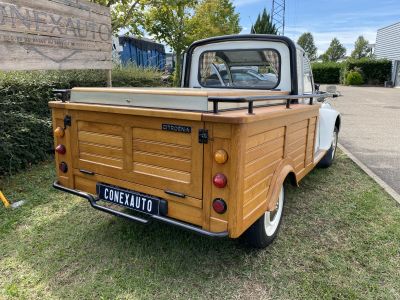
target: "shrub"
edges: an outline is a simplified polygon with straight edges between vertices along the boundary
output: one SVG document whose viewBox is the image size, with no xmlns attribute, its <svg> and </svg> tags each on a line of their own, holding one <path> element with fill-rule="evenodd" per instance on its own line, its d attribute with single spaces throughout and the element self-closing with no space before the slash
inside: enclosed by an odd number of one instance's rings
<svg viewBox="0 0 400 300">
<path fill-rule="evenodd" d="M 101 70 L 83 70 L 78 71 L 52 71 L 14 72 L 0 73 L 0 175 L 7 174 L 20 170 L 32 164 L 44 160 L 52 150 L 52 134 L 49 108 L 48 103 L 52 98 L 54 88 L 71 88 L 77 86 L 84 86 L 89 87 L 106 85 L 106 72 Z M 127 68 L 118 67 L 113 72 L 113 86 L 159 86 L 161 82 L 161 73 L 150 69 L 141 69 L 131 66 Z"/>
<path fill-rule="evenodd" d="M 358 60 L 352 59 L 347 60 L 344 66 L 342 77 L 342 83 L 343 79 L 347 78 L 347 73 L 353 70 L 358 70 L 362 76 L 365 83 L 372 85 L 383 85 L 385 81 L 390 80 L 392 65 L 390 61 L 383 59 L 379 59 L 363 58 Z"/>
<path fill-rule="evenodd" d="M 323 84 L 336 84 L 340 83 L 340 79 L 341 69 L 344 65 L 342 63 L 328 62 L 324 62 L 322 63 L 313 63 L 312 66 L 312 70 L 314 78 L 314 82 L 316 83 Z"/>
<path fill-rule="evenodd" d="M 357 71 L 351 71 L 347 73 L 345 83 L 347 85 L 361 85 L 364 83 L 362 75 Z"/>
</svg>

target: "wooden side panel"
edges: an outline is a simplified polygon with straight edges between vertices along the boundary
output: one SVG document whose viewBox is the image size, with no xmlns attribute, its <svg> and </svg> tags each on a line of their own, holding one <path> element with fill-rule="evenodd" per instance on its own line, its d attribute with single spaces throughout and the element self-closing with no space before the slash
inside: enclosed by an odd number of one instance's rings
<svg viewBox="0 0 400 300">
<path fill-rule="evenodd" d="M 245 146 L 245 162 L 243 176 L 243 202 L 241 207 L 241 211 L 238 215 L 242 215 L 241 220 L 237 222 L 242 226 L 237 232 L 235 237 L 242 233 L 258 219 L 265 211 L 268 203 L 274 199 L 268 199 L 270 193 L 275 187 L 271 185 L 272 180 L 276 175 L 277 167 L 284 158 L 293 161 L 293 166 L 295 173 L 303 176 L 312 169 L 313 165 L 316 122 L 318 112 L 316 108 L 314 112 L 300 112 L 282 117 L 265 120 L 248 124 L 247 136 Z"/>
<path fill-rule="evenodd" d="M 308 126 L 309 120 L 305 118 L 305 120 L 288 125 L 287 136 L 287 149 L 288 149 L 287 153 L 288 157 L 294 161 L 294 168 L 296 173 L 298 173 L 305 168 L 305 160 L 307 141 Z"/>
<path fill-rule="evenodd" d="M 244 179 L 244 193 L 243 216 L 245 222 L 253 212 L 266 202 L 271 179 L 277 165 L 282 160 L 284 153 L 285 129 L 284 125 L 255 134 L 247 138 L 246 149 Z"/>
</svg>

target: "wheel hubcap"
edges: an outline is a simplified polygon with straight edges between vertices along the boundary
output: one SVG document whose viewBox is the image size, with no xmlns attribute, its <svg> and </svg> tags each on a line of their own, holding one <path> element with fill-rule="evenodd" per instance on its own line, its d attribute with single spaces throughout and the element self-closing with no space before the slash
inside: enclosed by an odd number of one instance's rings
<svg viewBox="0 0 400 300">
<path fill-rule="evenodd" d="M 264 225 L 267 236 L 271 236 L 274 234 L 278 227 L 280 220 L 282 216 L 284 197 L 284 190 L 283 186 L 282 186 L 277 203 L 276 208 L 272 211 L 266 212 L 264 216 Z"/>
</svg>

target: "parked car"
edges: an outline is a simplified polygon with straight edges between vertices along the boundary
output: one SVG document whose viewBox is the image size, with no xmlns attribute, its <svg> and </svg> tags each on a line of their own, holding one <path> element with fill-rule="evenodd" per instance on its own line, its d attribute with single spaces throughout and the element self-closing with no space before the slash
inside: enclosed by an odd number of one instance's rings
<svg viewBox="0 0 400 300">
<path fill-rule="evenodd" d="M 57 178 L 53 187 L 87 199 L 93 208 L 144 224 L 159 221 L 211 237 L 229 237 L 234 239 L 243 236 L 252 246 L 262 248 L 271 243 L 277 235 L 282 220 L 287 184 L 297 185 L 316 166 L 329 167 L 335 158 L 336 146 L 341 123 L 339 113 L 323 100 L 332 94 L 319 94 L 315 89 L 310 64 L 303 49 L 286 37 L 266 35 L 232 35 L 201 40 L 191 45 L 185 53 L 181 88 L 73 88 L 69 98 L 66 90 L 62 101 L 53 101 L 49 104 L 52 110 L 56 154 Z M 275 69 L 273 75 L 261 75 L 270 72 Z"/>
</svg>

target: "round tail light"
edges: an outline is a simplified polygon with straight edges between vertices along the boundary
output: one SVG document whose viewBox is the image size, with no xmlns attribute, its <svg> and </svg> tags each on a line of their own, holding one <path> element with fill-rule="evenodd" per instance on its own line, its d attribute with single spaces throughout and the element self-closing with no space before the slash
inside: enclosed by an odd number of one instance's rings
<svg viewBox="0 0 400 300">
<path fill-rule="evenodd" d="M 214 157 L 215 161 L 219 164 L 224 164 L 228 159 L 228 155 L 226 151 L 221 149 L 219 150 L 218 150 L 214 153 Z"/>
<path fill-rule="evenodd" d="M 55 150 L 58 154 L 62 154 L 62 155 L 66 153 L 66 147 L 64 145 L 60 144 L 55 148 Z"/>
<path fill-rule="evenodd" d="M 65 133 L 63 128 L 61 127 L 57 127 L 54 131 L 54 136 L 57 137 L 63 137 Z"/>
<path fill-rule="evenodd" d="M 221 173 L 217 173 L 213 178 L 213 182 L 216 187 L 220 188 L 224 188 L 227 184 L 227 179 L 225 175 Z"/>
<path fill-rule="evenodd" d="M 217 198 L 213 200 L 212 206 L 216 213 L 222 214 L 226 212 L 227 208 L 226 202 L 222 199 L 221 198 Z"/>
<path fill-rule="evenodd" d="M 68 171 L 68 166 L 65 162 L 61 162 L 59 165 L 59 170 L 64 173 L 67 173 Z"/>
</svg>

